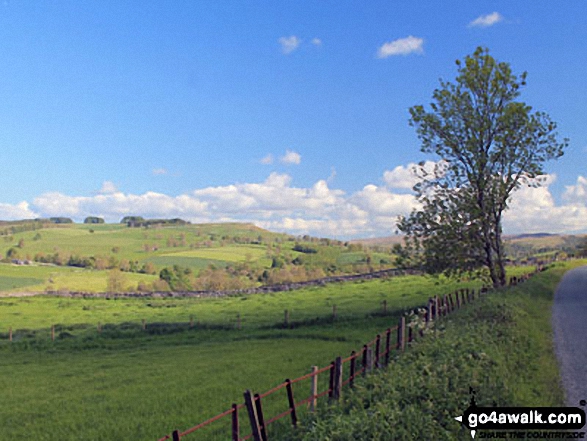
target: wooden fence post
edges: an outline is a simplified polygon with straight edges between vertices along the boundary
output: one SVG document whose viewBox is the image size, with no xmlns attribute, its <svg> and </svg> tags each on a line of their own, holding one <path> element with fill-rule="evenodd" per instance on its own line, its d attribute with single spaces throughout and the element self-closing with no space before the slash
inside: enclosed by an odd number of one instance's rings
<svg viewBox="0 0 587 441">
<path fill-rule="evenodd" d="M 373 352 L 371 348 L 367 346 L 366 353 L 366 373 L 369 372 L 369 373 L 372 372 L 373 368 Z"/>
<path fill-rule="evenodd" d="M 239 421 L 238 412 L 238 405 L 234 403 L 232 405 L 233 414 L 232 412 L 232 440 L 230 441 L 239 441 L 240 435 Z"/>
<path fill-rule="evenodd" d="M 362 370 L 363 376 L 365 376 L 367 372 L 368 358 L 368 346 L 364 344 L 363 349 L 362 366 Z"/>
<path fill-rule="evenodd" d="M 440 315 L 439 306 L 439 300 L 438 295 L 435 295 L 433 299 L 434 305 L 434 309 L 435 319 L 439 319 Z"/>
<path fill-rule="evenodd" d="M 290 415 L 291 415 L 292 424 L 294 428 L 297 426 L 297 416 L 294 398 L 292 385 L 290 379 L 286 379 L 286 387 L 288 399 L 289 406 L 291 411 Z M 263 441 L 267 441 L 266 439 Z"/>
<path fill-rule="evenodd" d="M 389 327 L 386 331 L 385 355 L 385 366 L 389 365 L 390 360 L 391 348 L 391 330 Z"/>
<path fill-rule="evenodd" d="M 329 393 L 328 395 L 330 399 L 332 399 L 334 395 L 334 380 L 335 372 L 334 374 L 335 367 L 335 363 L 334 361 L 330 363 L 329 376 Z"/>
<path fill-rule="evenodd" d="M 458 309 L 460 309 L 461 304 L 459 294 L 457 290 L 455 293 L 456 303 L 457 310 Z"/>
<path fill-rule="evenodd" d="M 454 298 L 452 293 L 450 293 L 448 295 L 449 299 L 451 314 L 455 309 L 455 303 Z"/>
<path fill-rule="evenodd" d="M 404 351 L 405 347 L 405 318 L 403 315 L 400 319 L 398 327 L 397 342 L 397 349 Z"/>
<path fill-rule="evenodd" d="M 254 441 L 261 441 L 261 435 L 257 413 L 256 407 L 250 390 L 246 390 L 244 393 L 245 404 L 246 406 L 250 422 Z"/>
<path fill-rule="evenodd" d="M 179 432 L 178 430 L 174 430 L 172 434 L 172 440 L 175 441 L 180 441 L 180 437 Z"/>
<path fill-rule="evenodd" d="M 356 352 L 352 350 L 351 355 L 350 365 L 349 380 L 349 388 L 353 388 L 354 386 L 354 379 L 356 371 Z"/>
<path fill-rule="evenodd" d="M 334 388 L 333 399 L 338 400 L 341 394 L 342 386 L 343 366 L 341 357 L 337 357 L 335 361 L 334 378 L 334 383 L 333 381 Z"/>
<path fill-rule="evenodd" d="M 267 441 L 266 425 L 265 422 L 262 407 L 260 394 L 255 394 L 254 397 L 255 401 L 255 405 L 257 412 L 257 416 L 259 424 L 260 430 L 261 440 L 263 441 Z"/>
<path fill-rule="evenodd" d="M 315 412 L 317 404 L 317 399 L 316 397 L 318 393 L 318 375 L 315 373 L 319 370 L 317 366 L 312 366 L 312 373 L 314 374 L 311 378 L 311 396 L 312 398 L 309 404 L 310 404 L 310 412 Z"/>
<path fill-rule="evenodd" d="M 381 367 L 380 362 L 380 348 L 381 338 L 380 334 L 377 334 L 376 339 L 375 352 L 375 356 L 374 365 L 375 369 L 379 369 Z"/>
</svg>

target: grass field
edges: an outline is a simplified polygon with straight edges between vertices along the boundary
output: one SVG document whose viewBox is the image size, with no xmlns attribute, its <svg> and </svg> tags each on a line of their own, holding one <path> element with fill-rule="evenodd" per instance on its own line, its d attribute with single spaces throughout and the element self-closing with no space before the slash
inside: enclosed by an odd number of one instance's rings
<svg viewBox="0 0 587 441">
<path fill-rule="evenodd" d="M 118 439 L 133 440 L 157 439 L 176 428 L 185 429 L 228 408 L 232 402 L 240 402 L 245 388 L 263 391 L 289 377 L 304 375 L 312 365 L 325 365 L 338 355 L 347 355 L 380 332 L 395 324 L 402 310 L 424 304 L 430 295 L 450 292 L 456 288 L 454 282 L 428 277 L 408 276 L 353 284 L 338 284 L 298 291 L 217 299 L 70 299 L 49 297 L 9 298 L 0 299 L 0 406 L 0 439 L 71 440 L 85 439 L 90 440 Z M 143 331 L 140 324 L 143 317 L 149 323 L 156 322 L 169 324 Z M 48 326 L 59 323 L 56 342 L 50 342 Z M 291 328 L 282 327 L 284 308 L 290 311 Z M 186 323 L 192 313 L 201 324 L 189 330 Z M 7 326 L 15 330 L 15 342 L 7 342 Z M 388 301 L 388 315 L 381 314 L 381 302 Z M 242 329 L 236 330 L 236 314 L 241 314 Z M 332 320 L 332 307 L 336 303 L 338 319 Z M 207 439 L 225 439 L 223 435 L 209 434 Z M 105 324 L 99 336 L 95 324 Z M 181 329 L 170 325 L 182 321 Z"/>
<path fill-rule="evenodd" d="M 356 245 L 307 237 L 303 240 L 288 235 L 269 232 L 248 224 L 209 224 L 161 226 L 146 228 L 131 228 L 121 224 L 105 224 L 87 225 L 81 224 L 37 225 L 25 222 L 9 227 L 0 227 L 0 254 L 5 263 L 17 261 L 33 264 L 14 266 L 0 264 L 0 292 L 28 291 L 39 292 L 55 290 L 105 291 L 109 269 L 116 268 L 135 274 L 127 277 L 128 288 L 135 291 L 139 282 L 146 286 L 154 279 L 140 276 L 144 273 L 158 274 L 163 268 L 177 266 L 190 269 L 195 276 L 210 266 L 219 269 L 230 267 L 241 274 L 235 276 L 231 272 L 228 277 L 241 282 L 248 287 L 266 282 L 269 278 L 260 279 L 265 270 L 282 269 L 291 275 L 292 270 L 305 269 L 311 274 L 322 274 L 362 272 L 394 265 L 391 254 L 370 252 Z M 310 252 L 298 252 L 293 249 L 299 243 Z M 80 265 L 92 270 L 79 275 Z M 272 283 L 282 283 L 284 279 L 280 277 Z M 87 278 L 87 284 L 79 284 L 82 278 Z M 38 229 L 22 231 L 35 225 Z M 52 264 L 49 270 L 42 264 Z"/>
</svg>

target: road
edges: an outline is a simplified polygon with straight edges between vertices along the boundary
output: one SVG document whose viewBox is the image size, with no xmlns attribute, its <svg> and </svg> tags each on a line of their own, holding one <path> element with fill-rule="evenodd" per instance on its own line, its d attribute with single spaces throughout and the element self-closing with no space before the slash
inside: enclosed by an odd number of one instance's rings
<svg viewBox="0 0 587 441">
<path fill-rule="evenodd" d="M 555 348 L 560 367 L 562 381 L 568 406 L 579 407 L 579 400 L 587 400 L 587 266 L 574 269 L 566 273 L 557 288 L 554 300 L 552 320 Z"/>
</svg>

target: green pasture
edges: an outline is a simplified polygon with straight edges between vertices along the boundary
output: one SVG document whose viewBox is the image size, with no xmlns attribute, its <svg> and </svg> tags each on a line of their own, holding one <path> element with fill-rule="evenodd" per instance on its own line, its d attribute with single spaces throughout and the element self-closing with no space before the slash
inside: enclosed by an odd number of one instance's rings
<svg viewBox="0 0 587 441">
<path fill-rule="evenodd" d="M 307 373 L 312 365 L 326 366 L 336 355 L 345 356 L 396 323 L 402 311 L 424 304 L 429 296 L 449 292 L 461 286 L 441 278 L 407 276 L 359 283 L 335 284 L 297 291 L 213 299 L 75 299 L 43 296 L 0 299 L 0 409 L 0 439 L 73 440 L 125 439 L 130 440 L 157 439 L 177 428 L 184 430 L 228 408 L 232 402 L 241 402 L 244 388 L 262 392 L 280 383 L 287 377 L 294 378 Z M 226 439 L 227 423 L 220 423 L 195 439 Z M 266 413 L 273 414 L 283 410 L 284 396 L 278 395 L 266 403 Z M 300 398 L 306 396 L 309 383 L 297 385 L 295 391 Z M 290 311 L 290 327 L 283 327 L 284 309 Z M 49 326 L 58 324 L 54 343 L 49 336 Z M 13 327 L 14 341 L 9 343 L 7 331 L 8 326 Z M 242 329 L 236 329 L 236 315 L 241 314 Z M 387 315 L 382 312 L 382 300 L 388 301 Z M 332 305 L 337 305 L 337 319 L 332 318 Z M 189 329 L 189 316 L 194 315 L 194 327 Z M 142 330 L 142 319 L 147 320 L 147 330 Z M 102 332 L 98 334 L 96 324 L 102 323 Z M 321 384 L 328 380 L 323 375 Z"/>
<path fill-rule="evenodd" d="M 232 296 L 220 298 L 78 298 L 74 299 L 44 295 L 24 298 L 6 298 L 0 305 L 0 332 L 5 332 L 9 326 L 14 330 L 47 328 L 55 324 L 66 326 L 85 325 L 92 327 L 98 323 L 140 322 L 144 319 L 148 323 L 188 323 L 191 317 L 202 325 L 213 326 L 235 327 L 239 315 L 242 329 L 277 326 L 283 323 L 286 309 L 292 326 L 307 324 L 332 316 L 335 305 L 337 318 L 360 318 L 383 311 L 383 301 L 387 302 L 388 312 L 397 311 L 426 303 L 429 295 L 449 293 L 462 286 L 451 280 L 426 276 L 405 276 L 388 279 L 378 279 L 355 283 L 340 283 L 286 292 Z M 78 276 L 80 284 L 91 284 L 92 280 L 85 275 L 90 272 L 69 273 L 66 280 L 71 281 Z M 479 287 L 479 283 L 475 282 L 468 285 Z M 60 285 L 57 276 L 55 285 Z M 140 276 L 133 274 L 124 274 L 131 276 Z"/>
</svg>

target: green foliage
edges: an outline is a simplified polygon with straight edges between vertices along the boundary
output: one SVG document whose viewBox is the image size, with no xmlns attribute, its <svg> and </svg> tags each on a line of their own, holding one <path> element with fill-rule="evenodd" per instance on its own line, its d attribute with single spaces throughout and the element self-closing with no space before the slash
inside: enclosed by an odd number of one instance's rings
<svg viewBox="0 0 587 441">
<path fill-rule="evenodd" d="M 89 216 L 84 219 L 84 224 L 103 224 L 105 223 L 104 219 L 99 217 Z"/>
<path fill-rule="evenodd" d="M 421 163 L 416 169 L 421 181 L 414 187 L 422 209 L 400 219 L 399 229 L 407 235 L 407 242 L 399 262 L 420 264 L 428 272 L 453 274 L 473 271 L 480 267 L 486 267 L 494 287 L 505 285 L 504 254 L 502 235 L 502 214 L 507 208 L 510 195 L 522 185 L 539 186 L 544 176 L 544 162 L 561 157 L 569 140 L 558 141 L 555 123 L 544 112 L 532 112 L 531 106 L 516 100 L 526 82 L 526 73 L 515 77 L 508 63 L 498 62 L 484 49 L 478 48 L 473 54 L 458 62 L 458 75 L 454 83 L 442 81 L 440 88 L 435 90 L 429 112 L 422 105 L 412 106 L 410 124 L 415 127 L 421 143 L 421 152 L 435 154 L 439 160 L 434 167 Z"/>
</svg>

